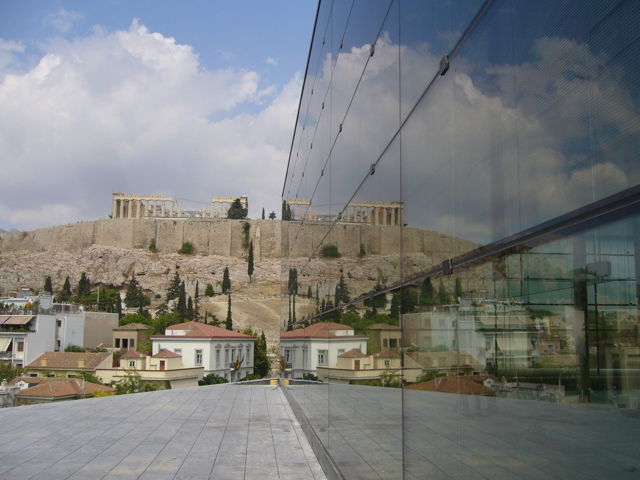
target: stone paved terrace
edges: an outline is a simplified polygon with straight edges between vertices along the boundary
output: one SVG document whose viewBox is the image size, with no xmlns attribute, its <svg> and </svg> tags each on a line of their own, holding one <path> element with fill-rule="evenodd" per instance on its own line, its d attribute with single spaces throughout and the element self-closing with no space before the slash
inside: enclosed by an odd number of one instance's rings
<svg viewBox="0 0 640 480">
<path fill-rule="evenodd" d="M 280 388 L 254 385 L 218 385 L 21 407 L 0 410 L 0 480 L 117 479 L 261 480 L 268 479 L 298 480 L 326 480 L 325 476 L 309 444 Z"/>
<path fill-rule="evenodd" d="M 289 391 L 346 479 L 351 480 L 408 479 L 469 480 L 640 480 L 640 411 L 593 405 L 569 405 L 532 401 L 363 386 L 318 384 L 289 386 Z"/>
</svg>

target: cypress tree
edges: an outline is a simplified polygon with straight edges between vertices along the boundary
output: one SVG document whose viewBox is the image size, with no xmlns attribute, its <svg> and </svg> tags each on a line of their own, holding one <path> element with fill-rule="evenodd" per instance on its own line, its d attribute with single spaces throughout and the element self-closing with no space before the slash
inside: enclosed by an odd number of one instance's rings
<svg viewBox="0 0 640 480">
<path fill-rule="evenodd" d="M 262 208 L 262 220 L 266 219 L 265 218 L 265 210 L 266 209 Z"/>
<path fill-rule="evenodd" d="M 178 300 L 174 307 L 174 312 L 177 313 L 181 321 L 185 320 L 187 313 L 186 289 L 186 288 L 185 288 L 184 280 L 181 284 L 179 291 Z"/>
<path fill-rule="evenodd" d="M 313 295 L 312 293 L 312 289 L 310 285 L 308 287 L 307 294 L 307 298 L 310 299 L 311 299 Z"/>
<path fill-rule="evenodd" d="M 248 274 L 250 278 L 250 282 L 251 281 L 254 270 L 254 253 L 253 242 L 251 239 L 249 247 L 248 262 Z M 264 215 L 264 211 L 263 209 L 263 213 Z"/>
<path fill-rule="evenodd" d="M 256 339 L 255 347 L 254 360 L 254 372 L 262 377 L 269 375 L 270 369 L 270 362 L 268 356 L 266 338 L 263 330 L 261 335 Z"/>
<path fill-rule="evenodd" d="M 399 304 L 398 295 L 397 293 L 393 295 L 391 304 L 390 313 L 390 318 L 395 319 L 399 319 Z"/>
<path fill-rule="evenodd" d="M 199 281 L 196 281 L 195 293 L 193 303 L 193 320 L 196 321 L 200 321 L 200 314 L 199 309 L 200 305 L 199 304 Z"/>
<path fill-rule="evenodd" d="M 179 274 L 177 269 L 169 287 L 166 296 L 167 300 L 177 299 L 180 293 L 181 281 Z"/>
<path fill-rule="evenodd" d="M 192 321 L 194 320 L 194 310 L 193 301 L 191 296 L 189 296 L 188 299 L 187 305 L 186 316 L 187 320 Z"/>
<path fill-rule="evenodd" d="M 138 286 L 138 283 L 135 278 L 135 273 L 132 273 L 132 277 L 126 292 L 125 299 L 125 305 L 130 308 L 133 307 L 142 307 L 142 293 Z"/>
<path fill-rule="evenodd" d="M 71 290 L 69 276 L 67 276 L 64 283 L 62 290 L 59 295 L 59 300 L 63 302 L 67 301 L 70 299 L 71 295 Z"/>
<path fill-rule="evenodd" d="M 440 279 L 439 289 L 438 293 L 439 303 L 442 305 L 448 304 L 450 300 L 442 279 Z"/>
<path fill-rule="evenodd" d="M 420 292 L 420 305 L 433 305 L 434 301 L 434 291 L 432 283 L 430 278 L 426 278 L 421 285 Z"/>
<path fill-rule="evenodd" d="M 233 330 L 232 316 L 231 305 L 231 294 L 229 294 L 228 297 L 228 309 L 226 321 L 225 326 L 227 330 Z"/>
<path fill-rule="evenodd" d="M 223 275 L 222 286 L 221 284 L 222 289 L 222 293 L 226 294 L 227 293 L 228 293 L 231 288 L 231 284 L 228 267 L 225 267 Z"/>
<path fill-rule="evenodd" d="M 82 298 L 86 297 L 90 295 L 90 283 L 87 277 L 85 272 L 83 272 L 79 281 L 77 290 L 77 294 L 76 294 L 78 298 Z"/>
<path fill-rule="evenodd" d="M 44 287 L 44 291 L 49 293 L 52 294 L 53 292 L 52 281 L 51 276 L 47 276 L 45 279 Z"/>
<path fill-rule="evenodd" d="M 458 298 L 462 297 L 463 293 L 462 291 L 461 282 L 459 278 L 456 278 L 455 284 L 455 288 L 454 293 L 455 299 L 453 300 L 457 301 Z"/>
</svg>

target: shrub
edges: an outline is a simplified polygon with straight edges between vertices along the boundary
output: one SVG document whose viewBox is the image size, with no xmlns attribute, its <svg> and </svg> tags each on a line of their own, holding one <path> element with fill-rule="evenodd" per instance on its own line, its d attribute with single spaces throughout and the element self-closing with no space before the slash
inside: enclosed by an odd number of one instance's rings
<svg viewBox="0 0 640 480">
<path fill-rule="evenodd" d="M 359 258 L 363 258 L 366 254 L 366 253 L 365 249 L 364 244 L 360 244 L 360 250 L 358 256 Z"/>
<path fill-rule="evenodd" d="M 208 283 L 205 289 L 205 295 L 208 297 L 212 297 L 214 294 L 213 285 L 210 283 Z"/>
<path fill-rule="evenodd" d="M 155 253 L 157 253 L 156 240 L 154 239 L 152 239 L 148 248 L 150 252 Z"/>
<path fill-rule="evenodd" d="M 336 245 L 328 244 L 322 247 L 321 256 L 324 258 L 338 258 L 341 256 Z"/>
<path fill-rule="evenodd" d="M 180 254 L 182 254 L 189 255 L 194 253 L 195 249 L 192 243 L 187 241 L 188 242 L 183 242 L 182 246 L 178 252 Z"/>
</svg>

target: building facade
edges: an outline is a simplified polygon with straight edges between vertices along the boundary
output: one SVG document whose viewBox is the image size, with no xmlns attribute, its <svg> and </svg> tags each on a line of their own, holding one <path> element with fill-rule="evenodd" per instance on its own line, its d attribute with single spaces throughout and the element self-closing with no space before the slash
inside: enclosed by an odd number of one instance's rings
<svg viewBox="0 0 640 480">
<path fill-rule="evenodd" d="M 181 356 L 183 367 L 204 367 L 204 375 L 215 374 L 232 382 L 240 380 L 253 373 L 255 337 L 196 322 L 187 322 L 168 327 L 165 331 L 165 335 L 157 335 L 151 336 L 153 346 L 151 351 L 155 355 L 165 349 Z"/>
<path fill-rule="evenodd" d="M 424 386 L 390 389 L 332 383 L 291 386 L 319 439 L 346 478 L 507 478 L 572 476 L 568 470 L 600 478 L 616 478 L 636 454 L 624 445 L 633 445 L 638 426 L 613 427 L 612 411 L 635 417 L 640 407 L 640 322 L 638 316 L 640 245 L 640 4 L 633 0 L 573 0 L 541 3 L 516 0 L 469 0 L 453 1 L 383 0 L 370 2 L 319 0 L 282 196 L 283 201 L 300 198 L 313 207 L 313 217 L 330 224 L 326 234 L 309 237 L 300 216 L 283 223 L 282 330 L 305 331 L 301 327 L 326 322 L 349 322 L 362 335 L 372 323 L 398 323 L 401 329 L 398 347 L 403 368 L 423 369 Z M 296 269 L 297 291 L 324 292 L 314 312 L 291 310 L 291 270 Z M 346 425 L 370 436 L 368 462 L 347 440 Z M 398 205 L 379 217 L 363 205 Z M 357 238 L 347 236 L 349 220 L 363 225 Z M 297 345 L 308 348 L 319 340 L 300 334 Z M 339 280 L 345 276 L 349 295 L 338 293 Z M 561 435 L 539 437 L 550 428 Z M 300 242 L 314 243 L 301 254 Z M 488 383 L 464 379 L 484 376 Z M 586 414 L 590 425 L 577 426 Z M 324 342 L 340 341 L 327 333 Z"/>
</svg>

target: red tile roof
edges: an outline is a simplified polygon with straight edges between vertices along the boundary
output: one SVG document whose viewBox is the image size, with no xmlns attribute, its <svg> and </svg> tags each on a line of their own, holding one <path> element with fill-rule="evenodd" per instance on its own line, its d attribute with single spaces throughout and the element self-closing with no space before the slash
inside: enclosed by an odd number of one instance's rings
<svg viewBox="0 0 640 480">
<path fill-rule="evenodd" d="M 178 354 L 167 349 L 161 349 L 158 353 L 152 356 L 152 358 L 181 358 L 182 356 Z"/>
<path fill-rule="evenodd" d="M 317 323 L 303 329 L 299 329 L 280 333 L 280 339 L 295 338 L 357 338 L 361 337 L 368 338 L 367 336 L 359 336 L 349 335 L 345 336 L 341 335 L 336 335 L 331 331 L 340 330 L 349 330 L 353 331 L 353 328 L 347 325 L 329 322 L 325 323 Z"/>
<path fill-rule="evenodd" d="M 135 350 L 129 350 L 119 357 L 122 359 L 136 359 L 145 358 L 147 355 L 143 353 L 138 352 Z"/>
<path fill-rule="evenodd" d="M 493 394 L 493 389 L 486 387 L 481 383 L 478 383 L 465 378 L 466 377 L 442 377 L 427 382 L 410 385 L 405 387 L 407 389 L 446 393 L 467 394 L 476 394 L 484 395 Z"/>
<path fill-rule="evenodd" d="M 384 358 L 399 358 L 399 355 L 392 350 L 388 348 L 379 352 L 374 355 L 375 357 Z"/>
<path fill-rule="evenodd" d="M 95 370 L 99 364 L 112 355 L 110 352 L 90 353 L 84 352 L 46 352 L 35 359 L 32 363 L 28 364 L 25 368 L 30 369 L 48 370 L 53 369 L 86 370 Z M 78 367 L 78 361 L 84 361 L 84 367 Z M 41 360 L 47 360 L 47 365 L 43 366 Z"/>
<path fill-rule="evenodd" d="M 352 349 L 338 356 L 340 358 L 360 358 L 367 357 L 369 356 L 363 353 L 358 349 Z"/>
<path fill-rule="evenodd" d="M 33 387 L 28 388 L 21 391 L 16 395 L 19 397 L 34 397 L 55 398 L 71 396 L 91 396 L 95 391 L 100 390 L 108 392 L 116 392 L 112 387 L 96 384 L 76 379 L 54 379 L 52 378 Z"/>
<path fill-rule="evenodd" d="M 206 338 L 232 338 L 255 339 L 256 337 L 210 325 L 205 324 L 198 322 L 187 322 L 179 324 L 173 325 L 166 328 L 167 332 L 175 330 L 187 330 L 186 335 L 155 335 L 151 338 L 175 337 Z"/>
</svg>

